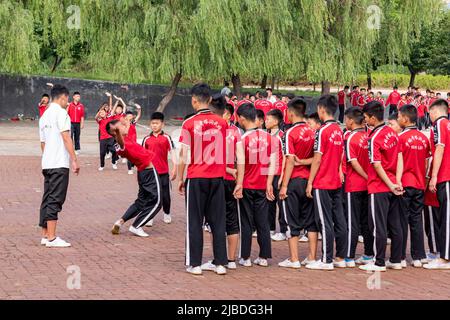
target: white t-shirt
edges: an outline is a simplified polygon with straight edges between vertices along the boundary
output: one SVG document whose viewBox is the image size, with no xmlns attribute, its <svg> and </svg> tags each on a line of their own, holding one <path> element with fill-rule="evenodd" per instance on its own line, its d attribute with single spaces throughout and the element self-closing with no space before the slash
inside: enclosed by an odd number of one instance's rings
<svg viewBox="0 0 450 320">
<path fill-rule="evenodd" d="M 47 169 L 70 168 L 70 156 L 64 145 L 61 133 L 67 131 L 71 131 L 71 122 L 67 111 L 57 104 L 55 103 L 51 103 L 46 111 L 39 121 L 40 141 L 45 143 L 45 146 L 42 158 L 42 168 Z"/>
</svg>

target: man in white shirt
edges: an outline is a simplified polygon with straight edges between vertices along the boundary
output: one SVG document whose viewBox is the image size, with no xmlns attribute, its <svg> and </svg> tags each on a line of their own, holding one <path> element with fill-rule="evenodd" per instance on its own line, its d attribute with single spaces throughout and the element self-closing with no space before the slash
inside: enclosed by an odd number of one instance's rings
<svg viewBox="0 0 450 320">
<path fill-rule="evenodd" d="M 54 85 L 51 91 L 52 102 L 49 106 L 39 122 L 39 126 L 42 154 L 42 166 L 44 178 L 44 193 L 40 210 L 40 220 L 39 225 L 42 229 L 42 236 L 41 245 L 48 247 L 69 247 L 72 245 L 56 236 L 56 228 L 58 217 L 66 198 L 67 190 L 69 181 L 70 161 L 72 164 L 72 170 L 77 176 L 80 170 L 70 134 L 71 124 L 70 118 L 66 110 L 69 96 L 69 92 L 66 87 L 59 85 Z"/>
<path fill-rule="evenodd" d="M 266 89 L 267 95 L 267 100 L 271 102 L 272 104 L 276 102 L 277 102 L 277 100 L 276 96 L 273 95 L 273 91 L 272 88 L 268 88 Z"/>
</svg>

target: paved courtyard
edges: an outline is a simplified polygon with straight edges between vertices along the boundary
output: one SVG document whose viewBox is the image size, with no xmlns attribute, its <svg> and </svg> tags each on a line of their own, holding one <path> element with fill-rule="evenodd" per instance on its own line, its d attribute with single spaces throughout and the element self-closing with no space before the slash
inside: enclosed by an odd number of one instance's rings
<svg viewBox="0 0 450 320">
<path fill-rule="evenodd" d="M 120 170 L 114 173 L 109 166 L 103 173 L 98 172 L 98 143 L 96 139 L 96 125 L 89 122 L 82 136 L 81 175 L 71 177 L 68 198 L 60 217 L 59 232 L 62 237 L 72 243 L 73 247 L 68 249 L 48 249 L 39 245 L 40 233 L 37 223 L 42 189 L 37 122 L 21 123 L 16 124 L 3 122 L 0 126 L 0 233 L 0 299 L 220 299 L 394 299 L 450 299 L 450 271 L 427 271 L 410 267 L 405 271 L 389 271 L 378 276 L 356 270 L 338 270 L 330 272 L 310 271 L 303 268 L 297 271 L 280 269 L 275 265 L 287 256 L 287 242 L 273 243 L 273 259 L 269 268 L 254 267 L 246 269 L 240 268 L 221 277 L 211 273 L 195 278 L 184 271 L 184 249 L 185 219 L 183 199 L 174 192 L 173 197 L 173 222 L 170 226 L 163 223 L 161 215 L 157 217 L 154 227 L 149 229 L 151 238 L 139 239 L 126 232 L 114 237 L 110 232 L 111 225 L 124 211 L 135 198 L 137 191 L 136 176 L 127 176 L 126 165 L 120 165 Z M 77 289 L 71 286 L 71 270 L 79 270 L 81 287 Z M 205 233 L 204 259 L 211 257 L 209 235 Z M 300 248 L 302 256 L 307 252 L 307 244 L 301 244 Z M 139 136 L 143 136 L 145 129 L 139 128 Z M 168 127 L 167 132 L 172 132 L 176 127 Z"/>
</svg>

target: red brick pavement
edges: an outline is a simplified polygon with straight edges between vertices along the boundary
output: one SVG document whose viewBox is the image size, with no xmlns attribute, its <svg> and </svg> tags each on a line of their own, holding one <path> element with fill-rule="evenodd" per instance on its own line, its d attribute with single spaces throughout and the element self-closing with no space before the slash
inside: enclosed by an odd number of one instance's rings
<svg viewBox="0 0 450 320">
<path fill-rule="evenodd" d="M 40 173 L 40 158 L 34 157 L 0 156 L 0 216 L 2 220 L 0 227 L 0 299 L 381 299 L 450 299 L 450 271 L 429 271 L 410 268 L 405 271 L 389 271 L 381 276 L 381 289 L 369 290 L 366 283 L 370 275 L 358 270 L 339 270 L 331 272 L 282 270 L 275 265 L 287 256 L 287 246 L 286 242 L 273 244 L 274 257 L 269 268 L 254 267 L 247 269 L 240 268 L 221 277 L 209 272 L 198 278 L 184 273 L 184 245 L 185 223 L 183 201 L 178 195 L 174 195 L 173 207 L 174 223 L 166 226 L 159 215 L 155 224 L 150 230 L 151 238 L 139 239 L 126 232 L 119 236 L 112 236 L 109 231 L 112 224 L 134 199 L 137 190 L 136 177 L 128 176 L 124 167 L 116 173 L 109 169 L 102 173 L 97 172 L 97 158 L 81 158 L 82 168 L 80 177 L 72 176 L 68 197 L 60 222 L 60 234 L 74 245 L 71 249 L 47 249 L 39 246 L 40 232 L 36 225 L 42 189 L 42 179 Z M 66 283 L 68 276 L 66 268 L 75 264 L 81 268 L 81 290 L 68 290 Z M 211 256 L 211 244 L 206 240 L 205 259 Z M 301 244 L 301 254 L 306 253 L 307 245 Z"/>
</svg>

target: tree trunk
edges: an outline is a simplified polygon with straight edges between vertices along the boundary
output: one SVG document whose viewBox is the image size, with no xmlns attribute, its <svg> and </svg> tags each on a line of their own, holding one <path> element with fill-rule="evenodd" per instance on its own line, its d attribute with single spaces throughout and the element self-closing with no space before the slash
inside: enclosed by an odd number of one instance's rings
<svg viewBox="0 0 450 320">
<path fill-rule="evenodd" d="M 372 89 L 372 81 L 371 72 L 369 71 L 367 71 L 367 83 L 368 87 L 367 90 L 369 93 Z"/>
<path fill-rule="evenodd" d="M 63 59 L 61 56 L 61 58 L 57 55 L 56 55 L 54 63 L 51 70 L 51 73 L 54 73 L 56 70 L 58 66 L 59 66 Z"/>
<path fill-rule="evenodd" d="M 261 82 L 261 89 L 266 89 L 267 87 L 267 82 L 268 78 L 267 75 L 264 75 Z"/>
<path fill-rule="evenodd" d="M 410 65 L 408 65 L 408 67 L 410 74 L 410 78 L 409 87 L 414 87 L 415 83 L 416 74 L 417 74 L 413 67 Z"/>
<path fill-rule="evenodd" d="M 237 73 L 236 75 L 232 75 L 232 79 L 234 94 L 240 99 L 242 98 L 241 85 L 240 77 Z"/>
<path fill-rule="evenodd" d="M 275 90 L 275 83 L 276 79 L 277 78 L 273 77 L 271 83 L 271 89 L 274 90 Z"/>
<path fill-rule="evenodd" d="M 160 112 L 164 112 L 165 109 L 172 100 L 175 95 L 177 88 L 182 76 L 181 72 L 178 72 L 173 79 L 172 82 L 171 86 L 168 92 L 163 98 L 160 103 L 156 111 Z"/>
<path fill-rule="evenodd" d="M 326 94 L 330 94 L 331 90 L 331 85 L 329 81 L 322 81 L 322 89 L 321 93 L 322 95 Z"/>
</svg>

